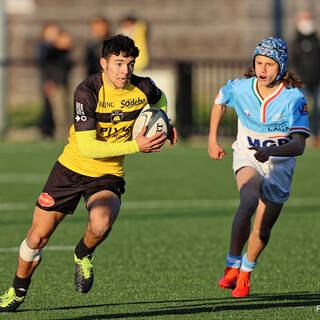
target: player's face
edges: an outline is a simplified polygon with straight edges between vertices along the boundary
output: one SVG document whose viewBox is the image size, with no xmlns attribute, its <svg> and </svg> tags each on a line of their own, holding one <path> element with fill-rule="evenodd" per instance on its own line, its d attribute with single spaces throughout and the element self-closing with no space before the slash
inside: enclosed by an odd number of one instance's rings
<svg viewBox="0 0 320 320">
<path fill-rule="evenodd" d="M 129 81 L 132 75 L 134 67 L 135 61 L 135 57 L 125 57 L 122 51 L 119 56 L 111 54 L 107 59 L 101 58 L 100 63 L 104 71 L 104 76 L 107 83 L 113 88 L 117 89 L 121 89 L 125 88 Z"/>
<path fill-rule="evenodd" d="M 279 72 L 279 67 L 277 63 L 277 62 L 270 58 L 265 56 L 257 55 L 255 58 L 255 71 L 258 81 L 259 84 L 265 86 L 269 86 L 276 78 Z"/>
</svg>

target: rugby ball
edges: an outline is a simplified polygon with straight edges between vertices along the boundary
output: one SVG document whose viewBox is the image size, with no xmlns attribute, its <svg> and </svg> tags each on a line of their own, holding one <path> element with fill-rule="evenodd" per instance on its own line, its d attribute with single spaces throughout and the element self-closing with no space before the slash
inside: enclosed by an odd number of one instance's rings
<svg viewBox="0 0 320 320">
<path fill-rule="evenodd" d="M 134 124 L 132 133 L 132 137 L 134 140 L 139 133 L 140 133 L 144 126 L 147 126 L 147 129 L 144 135 L 147 137 L 150 137 L 157 133 L 162 132 L 166 135 L 168 135 L 169 127 L 169 120 L 167 116 L 166 112 L 159 108 L 153 107 L 151 108 L 141 110 L 143 111 L 139 115 Z"/>
</svg>

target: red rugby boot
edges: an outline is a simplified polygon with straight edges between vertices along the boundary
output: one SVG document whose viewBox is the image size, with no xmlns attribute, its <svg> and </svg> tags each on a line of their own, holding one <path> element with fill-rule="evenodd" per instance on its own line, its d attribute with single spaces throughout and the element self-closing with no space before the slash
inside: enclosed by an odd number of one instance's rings
<svg viewBox="0 0 320 320">
<path fill-rule="evenodd" d="M 235 289 L 231 292 L 233 297 L 245 297 L 249 295 L 250 285 L 250 279 L 249 281 L 250 276 L 250 272 L 245 272 L 240 269 L 239 275 L 237 280 Z"/>
<path fill-rule="evenodd" d="M 226 267 L 224 271 L 224 275 L 222 277 L 219 281 L 219 286 L 220 288 L 229 289 L 235 289 L 239 271 L 239 269 L 238 268 L 230 267 Z"/>
</svg>

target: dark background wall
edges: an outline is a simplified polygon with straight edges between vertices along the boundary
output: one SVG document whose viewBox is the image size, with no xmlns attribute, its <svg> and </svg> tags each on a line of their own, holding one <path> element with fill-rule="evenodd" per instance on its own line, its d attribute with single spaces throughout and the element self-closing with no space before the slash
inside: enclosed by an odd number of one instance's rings
<svg viewBox="0 0 320 320">
<path fill-rule="evenodd" d="M 74 44 L 72 52 L 73 59 L 76 63 L 71 75 L 71 85 L 72 89 L 84 76 L 83 59 L 84 45 L 90 36 L 88 24 L 90 17 L 99 14 L 109 19 L 115 32 L 119 20 L 128 15 L 132 15 L 147 22 L 151 67 L 156 67 L 160 60 L 188 60 L 195 61 L 203 59 L 249 59 L 258 40 L 273 34 L 274 28 L 274 12 L 273 8 L 274 0 L 153 0 L 33 0 L 34 6 L 32 11 L 26 14 L 14 14 L 8 15 L 7 26 L 7 55 L 11 63 L 8 68 L 7 77 L 8 107 L 20 106 L 27 101 L 39 101 L 39 78 L 37 70 L 32 62 L 35 52 L 35 45 L 40 33 L 42 24 L 48 21 L 55 21 L 59 23 L 72 35 Z M 289 42 L 293 37 L 296 12 L 304 8 L 311 8 L 315 14 L 320 30 L 320 1 L 282 0 L 283 12 L 283 38 Z"/>
</svg>

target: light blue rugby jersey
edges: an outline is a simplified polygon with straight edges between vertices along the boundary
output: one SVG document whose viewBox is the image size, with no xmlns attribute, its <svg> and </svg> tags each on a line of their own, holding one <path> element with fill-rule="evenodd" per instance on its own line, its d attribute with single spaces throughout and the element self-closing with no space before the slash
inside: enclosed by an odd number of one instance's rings
<svg viewBox="0 0 320 320">
<path fill-rule="evenodd" d="M 300 133 L 304 134 L 308 137 L 310 134 L 306 99 L 300 90 L 296 88 L 286 88 L 284 83 L 281 83 L 275 92 L 263 100 L 257 90 L 257 78 L 253 77 L 248 79 L 238 79 L 228 81 L 226 85 L 220 89 L 219 93 L 215 100 L 215 104 L 224 104 L 235 109 L 238 117 L 238 132 L 237 139 L 233 146 L 235 150 L 242 150 L 253 156 L 254 152 L 247 148 L 251 146 L 259 146 L 263 147 L 280 145 L 287 142 L 291 133 Z M 285 157 L 270 157 L 270 161 L 275 160 L 285 160 Z"/>
</svg>

